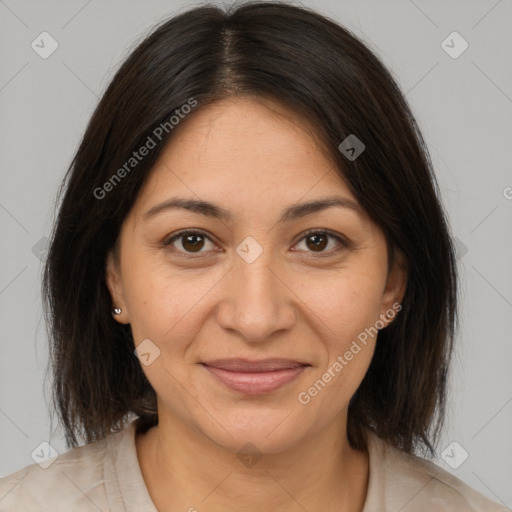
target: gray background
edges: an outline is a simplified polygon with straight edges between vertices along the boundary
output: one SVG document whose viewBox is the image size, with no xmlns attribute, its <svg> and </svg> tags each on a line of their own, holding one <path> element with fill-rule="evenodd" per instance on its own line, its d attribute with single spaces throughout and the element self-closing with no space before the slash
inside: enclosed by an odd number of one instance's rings
<svg viewBox="0 0 512 512">
<path fill-rule="evenodd" d="M 428 143 L 459 250 L 461 270 L 461 330 L 454 365 L 447 429 L 439 446 L 439 464 L 491 498 L 512 507 L 512 371 L 512 229 L 512 70 L 509 59 L 512 48 L 512 4 L 511 0 L 451 1 L 402 0 L 384 1 L 303 1 L 358 33 L 393 71 L 416 115 Z M 0 477 L 33 463 L 30 453 L 43 441 L 49 441 L 60 453 L 66 449 L 60 431 L 51 427 L 42 381 L 48 356 L 40 295 L 40 278 L 46 238 L 51 231 L 55 194 L 98 99 L 120 63 L 144 34 L 164 17 L 196 4 L 180 1 L 56 1 L 0 0 L 0 137 L 0 225 L 2 245 L 0 271 L 0 318 L 3 329 L 0 364 Z M 447 54 L 440 43 L 455 30 L 468 42 L 469 48 L 456 59 Z M 45 60 L 30 47 L 43 30 L 51 34 L 60 46 Z M 462 449 L 449 444 L 456 440 L 470 455 L 461 465 Z M 462 48 L 460 40 L 447 39 L 454 52 Z M 451 468 L 440 455 L 448 446 L 446 459 L 458 468 Z"/>
</svg>

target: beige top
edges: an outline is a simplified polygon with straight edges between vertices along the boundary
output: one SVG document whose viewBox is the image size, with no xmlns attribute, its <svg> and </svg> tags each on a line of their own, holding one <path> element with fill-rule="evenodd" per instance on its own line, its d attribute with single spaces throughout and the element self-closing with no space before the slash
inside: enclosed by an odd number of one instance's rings
<svg viewBox="0 0 512 512">
<path fill-rule="evenodd" d="M 0 480 L 0 512 L 32 512 L 36 511 L 67 512 L 157 512 L 146 487 L 138 462 L 135 441 L 137 419 L 126 426 L 121 432 L 110 434 L 107 438 L 73 449 L 46 462 L 54 461 L 45 470 L 37 464 L 33 464 Z M 410 455 L 405 455 L 370 433 L 368 442 L 369 464 L 369 485 L 363 512 L 507 512 L 506 508 L 491 501 L 451 474 L 429 461 Z"/>
</svg>

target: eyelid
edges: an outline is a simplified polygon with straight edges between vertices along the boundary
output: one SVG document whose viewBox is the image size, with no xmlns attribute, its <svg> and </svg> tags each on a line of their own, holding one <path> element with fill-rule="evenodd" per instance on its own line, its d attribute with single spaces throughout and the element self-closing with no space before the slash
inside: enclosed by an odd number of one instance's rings
<svg viewBox="0 0 512 512">
<path fill-rule="evenodd" d="M 306 252 L 311 258 L 324 257 L 328 257 L 338 253 L 340 250 L 350 248 L 352 245 L 350 241 L 340 234 L 324 228 L 310 228 L 300 234 L 293 246 L 295 246 L 308 236 L 314 234 L 324 234 L 333 238 L 338 242 L 339 246 L 328 251 L 315 253 L 314 251 L 304 251 L 296 250 L 293 252 Z M 177 232 L 176 232 L 165 238 L 162 244 L 165 247 L 171 246 L 176 240 L 183 236 L 190 234 L 199 234 L 203 236 L 215 245 L 216 243 L 210 234 L 199 228 L 186 228 Z M 175 251 L 179 254 L 191 258 L 199 257 L 206 254 L 208 251 L 200 251 L 196 253 L 177 250 Z"/>
</svg>

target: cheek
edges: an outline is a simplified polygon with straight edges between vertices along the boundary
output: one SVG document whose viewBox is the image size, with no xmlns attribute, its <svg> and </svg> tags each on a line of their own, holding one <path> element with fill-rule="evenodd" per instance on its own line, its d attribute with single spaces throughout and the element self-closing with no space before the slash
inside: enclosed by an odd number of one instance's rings
<svg viewBox="0 0 512 512">
<path fill-rule="evenodd" d="M 310 311 L 309 318 L 317 318 L 315 329 L 321 338 L 323 346 L 327 353 L 311 382 L 312 387 L 305 391 L 310 398 L 316 402 L 315 407 L 323 410 L 329 415 L 335 414 L 338 409 L 344 407 L 355 392 L 367 371 L 374 352 L 377 331 L 375 323 L 379 318 L 385 278 L 385 270 L 376 258 L 374 261 L 367 260 L 356 266 L 347 267 L 323 280 L 305 279 L 300 292 L 305 304 Z"/>
<path fill-rule="evenodd" d="M 305 276 L 298 283 L 297 294 L 306 306 L 305 311 L 309 310 L 318 320 L 327 340 L 338 350 L 344 350 L 344 346 L 356 337 L 368 327 L 373 326 L 380 315 L 385 276 L 378 265 L 364 264 L 341 269 L 337 272 L 331 272 L 328 278 L 316 278 Z"/>
<path fill-rule="evenodd" d="M 171 266 L 139 254 L 130 259 L 130 272 L 126 280 L 126 293 L 131 326 L 136 344 L 147 337 L 167 351 L 184 351 L 187 343 L 195 337 L 207 312 L 209 301 L 215 292 L 215 283 L 221 279 L 223 274 L 222 269 L 210 269 L 206 275 L 205 271 L 173 268 Z M 184 343 L 179 340 L 189 340 Z"/>
<path fill-rule="evenodd" d="M 322 288 L 310 288 L 308 305 L 318 318 L 316 330 L 323 333 L 321 340 L 327 356 L 316 370 L 298 396 L 298 400 L 305 408 L 305 412 L 313 417 L 322 417 L 321 425 L 326 424 L 339 414 L 345 411 L 351 398 L 357 390 L 367 371 L 374 353 L 377 331 L 374 323 L 379 317 L 382 292 L 381 281 L 369 272 L 364 279 L 356 273 L 347 274 L 323 283 Z"/>
</svg>

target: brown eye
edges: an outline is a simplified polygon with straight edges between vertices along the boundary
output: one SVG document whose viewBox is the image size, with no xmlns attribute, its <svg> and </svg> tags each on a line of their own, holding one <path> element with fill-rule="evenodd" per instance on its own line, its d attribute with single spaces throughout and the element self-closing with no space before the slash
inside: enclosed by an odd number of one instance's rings
<svg viewBox="0 0 512 512">
<path fill-rule="evenodd" d="M 188 235 L 182 236 L 182 240 L 181 244 L 183 248 L 187 251 L 192 252 L 197 252 L 201 250 L 204 245 L 204 239 L 203 235 L 197 234 L 190 234 Z"/>
<path fill-rule="evenodd" d="M 340 236 L 321 230 L 313 230 L 304 234 L 303 238 L 296 245 L 299 249 L 298 250 L 307 254 L 317 253 L 318 256 L 328 256 L 333 255 L 339 251 L 350 247 L 350 243 Z M 303 243 L 303 248 L 299 247 Z"/>
<path fill-rule="evenodd" d="M 185 231 L 176 234 L 162 243 L 166 247 L 171 246 L 177 253 L 186 254 L 191 254 L 195 253 L 200 254 L 208 252 L 207 250 L 203 250 L 208 243 L 214 246 L 213 242 L 211 240 L 207 235 L 197 231 Z"/>
<path fill-rule="evenodd" d="M 315 251 L 323 251 L 328 243 L 328 236 L 323 233 L 318 233 L 316 234 L 308 235 L 306 238 L 307 241 L 306 244 L 311 250 Z"/>
</svg>

